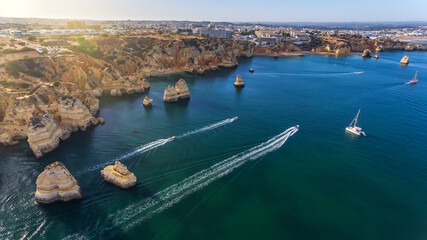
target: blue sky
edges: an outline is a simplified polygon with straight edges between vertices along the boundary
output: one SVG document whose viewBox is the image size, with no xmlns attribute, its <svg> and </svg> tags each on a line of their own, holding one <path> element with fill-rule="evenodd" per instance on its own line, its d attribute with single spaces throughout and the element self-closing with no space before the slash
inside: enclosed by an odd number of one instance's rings
<svg viewBox="0 0 427 240">
<path fill-rule="evenodd" d="M 295 0 L 291 1 L 285 0 L 186 0 L 179 1 L 173 0 L 50 0 L 0 0 L 0 16 L 7 17 L 39 17 L 75 19 L 146 20 L 163 20 L 226 21 L 253 21 L 288 22 L 303 22 L 312 21 L 316 22 L 369 21 L 427 21 L 427 0 L 340 0 Z"/>
</svg>

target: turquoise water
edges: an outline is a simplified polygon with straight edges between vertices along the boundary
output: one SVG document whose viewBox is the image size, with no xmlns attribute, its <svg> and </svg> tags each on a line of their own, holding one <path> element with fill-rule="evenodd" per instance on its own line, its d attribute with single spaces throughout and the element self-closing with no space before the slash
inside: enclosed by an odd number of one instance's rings
<svg viewBox="0 0 427 240">
<path fill-rule="evenodd" d="M 99 116 L 106 119 L 105 125 L 74 134 L 57 149 L 41 159 L 34 159 L 26 143 L 7 147 L 0 145 L 0 239 L 91 239 L 311 239 L 427 239 L 427 53 L 413 52 L 381 53 L 380 59 L 362 59 L 358 56 L 341 58 L 317 56 L 293 57 L 276 59 L 261 57 L 241 60 L 238 68 L 208 73 L 202 76 L 185 74 L 152 79 L 149 94 L 154 100 L 153 109 L 143 109 L 142 104 L 143 94 L 118 98 L 105 97 L 101 99 L 101 111 Z M 45 166 L 54 161 L 62 161 L 75 177 L 83 191 L 84 198 L 80 201 L 42 206 L 34 203 L 35 180 Z M 100 168 L 119 158 L 138 178 L 137 188 L 123 190 L 103 182 L 99 173 Z M 180 77 L 186 78 L 191 94 L 191 99 L 177 104 L 163 104 L 162 99 L 163 89 Z M 351 136 L 344 131 L 360 107 L 361 111 L 359 122 L 367 134 L 365 138 Z M 300 124 L 300 130 L 286 140 L 282 132 L 296 124 Z M 233 83 L 237 74 L 241 74 L 247 87 L 235 90 Z M 419 69 L 419 84 L 409 86 L 403 84 L 412 78 Z M 399 66 L 402 55 L 408 55 L 412 62 L 407 66 Z M 178 136 L 174 141 L 161 140 L 171 136 Z M 238 120 L 231 122 L 230 117 L 239 116 Z M 248 68 L 254 68 L 256 73 L 249 73 Z M 273 138 L 272 142 L 262 144 Z"/>
</svg>

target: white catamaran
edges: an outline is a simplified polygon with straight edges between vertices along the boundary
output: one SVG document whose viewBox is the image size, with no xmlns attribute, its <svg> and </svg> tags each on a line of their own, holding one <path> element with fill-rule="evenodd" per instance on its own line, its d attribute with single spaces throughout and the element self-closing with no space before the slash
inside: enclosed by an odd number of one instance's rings
<svg viewBox="0 0 427 240">
<path fill-rule="evenodd" d="M 359 136 L 361 135 L 366 136 L 365 132 L 361 130 L 363 129 L 359 127 L 358 128 L 357 123 L 360 112 L 360 108 L 357 114 L 348 127 L 346 127 L 346 131 L 350 133 L 352 133 Z"/>
</svg>

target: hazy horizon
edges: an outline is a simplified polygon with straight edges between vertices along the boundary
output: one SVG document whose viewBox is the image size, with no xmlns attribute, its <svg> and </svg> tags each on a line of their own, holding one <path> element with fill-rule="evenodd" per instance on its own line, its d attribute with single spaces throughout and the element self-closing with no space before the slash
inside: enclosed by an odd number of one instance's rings
<svg viewBox="0 0 427 240">
<path fill-rule="evenodd" d="M 17 0 L 0 3 L 0 17 L 68 19 L 105 20 L 166 21 L 172 20 L 181 21 L 200 21 L 250 23 L 266 22 L 271 23 L 289 23 L 320 22 L 326 23 L 341 22 L 421 22 L 427 21 L 424 11 L 427 7 L 427 1 L 417 0 L 408 0 L 403 5 L 401 1 L 394 0 L 388 1 L 379 0 L 375 1 L 362 0 L 352 3 L 335 0 L 328 0 L 320 2 L 313 0 L 307 0 L 303 4 L 293 1 L 285 1 L 271 0 L 266 3 L 252 0 L 244 1 L 240 0 L 232 1 L 219 0 L 214 2 L 200 2 L 193 0 L 178 2 L 167 0 L 159 0 L 154 2 L 145 0 L 125 0 L 121 1 L 113 0 L 94 0 L 85 2 L 84 0 L 66 0 L 62 1 L 46 0 Z"/>
</svg>

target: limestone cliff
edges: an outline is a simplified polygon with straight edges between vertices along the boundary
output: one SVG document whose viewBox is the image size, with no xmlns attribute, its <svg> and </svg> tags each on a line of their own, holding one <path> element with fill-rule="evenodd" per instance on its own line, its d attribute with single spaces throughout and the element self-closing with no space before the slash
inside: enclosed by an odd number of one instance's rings
<svg viewBox="0 0 427 240">
<path fill-rule="evenodd" d="M 360 37 L 355 37 L 343 35 L 337 35 L 333 36 L 325 35 L 317 35 L 315 34 L 311 36 L 311 41 L 302 44 L 296 45 L 291 42 L 283 42 L 264 47 L 260 46 L 255 47 L 254 51 L 254 55 L 265 55 L 274 56 L 274 53 L 302 51 L 312 52 L 313 54 L 317 53 L 341 55 L 347 55 L 353 53 L 361 53 L 365 50 L 380 52 L 378 51 L 387 51 L 398 50 L 413 51 L 417 50 L 422 51 L 427 51 L 427 45 L 407 43 L 397 41 L 390 39 L 370 39 L 359 36 Z"/>
<path fill-rule="evenodd" d="M 46 167 L 42 173 L 38 177 L 36 183 L 35 201 L 38 203 L 48 204 L 57 201 L 68 201 L 76 199 L 81 199 L 82 195 L 81 190 L 77 182 L 66 167 L 62 163 L 58 162 L 54 162 Z"/>
<path fill-rule="evenodd" d="M 136 181 L 137 179 L 134 174 L 129 171 L 125 165 L 118 161 L 115 161 L 115 164 L 106 166 L 102 171 L 101 169 L 101 175 L 104 180 L 116 186 L 120 187 L 124 189 L 127 189 L 136 185 Z"/>
<path fill-rule="evenodd" d="M 43 85 L 39 87 L 30 95 L 26 95 L 22 96 L 18 95 L 8 98 L 0 126 L 0 141 L 5 144 L 16 144 L 18 140 L 28 138 L 29 146 L 37 157 L 41 157 L 45 153 L 51 151 L 57 147 L 60 139 L 65 140 L 71 131 L 84 130 L 89 126 L 94 125 L 104 121 L 93 116 L 99 111 L 99 100 L 95 98 L 89 93 L 78 90 L 73 83 L 62 83 L 56 86 Z"/>
<path fill-rule="evenodd" d="M 53 118 L 52 114 L 45 114 L 40 116 L 30 118 L 29 126 L 27 130 L 28 140 L 29 145 L 35 156 L 38 158 L 43 156 L 43 154 L 47 153 L 53 150 L 59 146 L 60 139 L 64 140 L 69 137 L 70 133 L 69 131 L 65 129 L 63 130 L 57 125 Z"/>
</svg>

